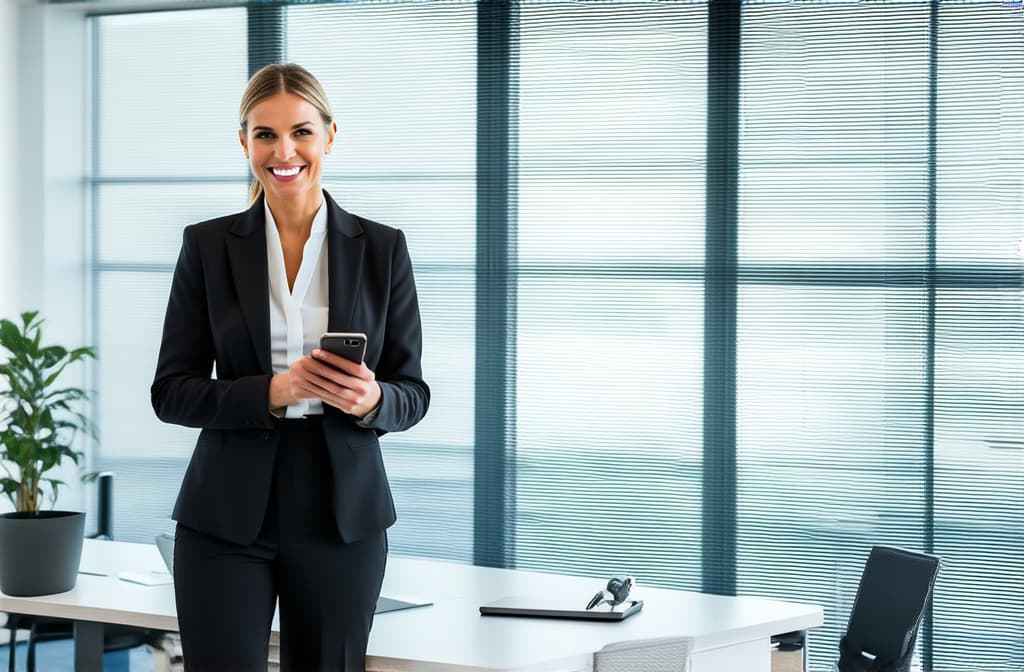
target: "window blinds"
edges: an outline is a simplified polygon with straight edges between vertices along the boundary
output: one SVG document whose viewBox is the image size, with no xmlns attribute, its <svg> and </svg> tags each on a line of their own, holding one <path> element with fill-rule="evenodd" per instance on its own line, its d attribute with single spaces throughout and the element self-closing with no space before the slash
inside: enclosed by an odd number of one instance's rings
<svg viewBox="0 0 1024 672">
<path fill-rule="evenodd" d="M 518 9 L 518 197 L 515 349 L 515 562 L 518 567 L 601 575 L 629 572 L 642 583 L 700 587 L 703 268 L 707 10 L 702 4 L 527 3 Z"/>
<path fill-rule="evenodd" d="M 742 22 L 737 417 L 739 592 L 794 597 L 825 605 L 826 627 L 813 635 L 814 669 L 828 661 L 844 629 L 869 546 L 884 543 L 935 552 L 944 559 L 935 594 L 934 622 L 919 641 L 922 660 L 938 670 L 1003 670 L 1019 664 L 1024 580 L 1022 413 L 1024 392 L 1020 267 L 1015 247 L 1022 234 L 1021 164 L 1021 111 L 1022 18 L 1019 10 L 998 4 L 939 5 L 934 13 L 928 3 L 744 5 Z"/>
<path fill-rule="evenodd" d="M 919 640 L 920 656 L 936 670 L 1005 670 L 1024 664 L 1024 325 L 1020 241 L 1024 236 L 1024 17 L 1013 3 L 745 3 L 740 14 L 736 306 L 736 399 L 705 398 L 705 280 L 723 269 L 705 262 L 707 165 L 709 5 L 683 2 L 528 2 L 507 6 L 507 27 L 470 2 L 347 2 L 286 5 L 278 23 L 248 32 L 245 7 L 94 17 L 93 312 L 100 354 L 96 414 L 102 435 L 95 464 L 118 471 L 118 538 L 145 540 L 164 528 L 195 432 L 161 425 L 148 410 L 148 391 L 169 279 L 184 224 L 244 207 L 247 175 L 235 141 L 236 111 L 251 54 L 267 51 L 246 36 L 269 34 L 323 81 L 334 107 L 340 135 L 324 176 L 326 188 L 349 210 L 403 229 L 408 237 L 424 312 L 424 373 L 433 390 L 432 409 L 420 427 L 384 439 L 385 457 L 400 513 L 390 539 L 395 552 L 598 576 L 630 572 L 643 584 L 700 590 L 710 551 L 701 541 L 707 529 L 736 529 L 735 590 L 822 604 L 827 622 L 811 636 L 811 668 L 829 670 L 870 544 L 892 543 L 941 555 L 933 622 Z M 735 411 L 737 438 L 714 449 L 735 455 L 736 501 L 706 508 L 702 421 L 707 406 Z M 496 183 L 508 205 L 488 220 Z M 484 287 L 501 286 L 494 306 Z"/>
</svg>

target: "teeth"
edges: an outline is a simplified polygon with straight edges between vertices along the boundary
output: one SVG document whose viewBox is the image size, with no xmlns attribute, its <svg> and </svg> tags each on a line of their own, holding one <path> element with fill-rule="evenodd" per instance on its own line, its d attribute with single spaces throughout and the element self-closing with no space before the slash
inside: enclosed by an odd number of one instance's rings
<svg viewBox="0 0 1024 672">
<path fill-rule="evenodd" d="M 288 177 L 296 175 L 299 173 L 301 167 L 295 167 L 287 169 L 274 168 L 270 168 L 271 172 L 277 176 L 284 177 Z"/>
</svg>

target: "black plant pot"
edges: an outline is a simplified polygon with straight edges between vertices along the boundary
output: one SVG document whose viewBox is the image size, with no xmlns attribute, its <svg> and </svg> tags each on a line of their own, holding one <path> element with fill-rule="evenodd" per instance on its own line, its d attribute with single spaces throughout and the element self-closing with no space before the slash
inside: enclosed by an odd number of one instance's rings
<svg viewBox="0 0 1024 672">
<path fill-rule="evenodd" d="M 74 588 L 80 563 L 84 532 L 85 514 L 80 512 L 42 511 L 38 513 L 12 513 L 0 514 L 0 591 L 9 596 L 34 596 L 65 592 Z"/>
</svg>

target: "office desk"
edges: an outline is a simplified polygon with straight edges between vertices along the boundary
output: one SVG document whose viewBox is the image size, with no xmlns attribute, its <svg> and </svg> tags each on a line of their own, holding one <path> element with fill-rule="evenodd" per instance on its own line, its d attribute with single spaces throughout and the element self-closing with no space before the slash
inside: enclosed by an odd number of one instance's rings
<svg viewBox="0 0 1024 672">
<path fill-rule="evenodd" d="M 576 621 L 480 616 L 478 605 L 509 595 L 564 593 L 585 602 L 604 583 L 599 580 L 514 570 L 505 570 L 391 556 L 385 578 L 383 594 L 421 596 L 434 601 L 435 605 L 381 614 L 375 618 L 368 651 L 368 669 L 377 672 L 591 672 L 594 653 L 609 643 L 665 637 L 692 637 L 691 672 L 734 670 L 766 672 L 770 669 L 769 639 L 772 634 L 818 627 L 824 622 L 821 607 L 747 597 L 733 598 L 638 586 L 635 596 L 646 600 L 643 611 L 621 623 L 593 623 Z M 85 540 L 81 570 L 105 572 L 108 576 L 80 575 L 73 591 L 30 599 L 0 595 L 0 611 L 59 617 L 76 620 L 75 669 L 79 672 L 99 672 L 102 668 L 102 623 L 116 623 L 169 631 L 177 629 L 172 585 L 144 586 L 116 579 L 119 571 L 161 571 L 164 566 L 154 545 Z"/>
</svg>

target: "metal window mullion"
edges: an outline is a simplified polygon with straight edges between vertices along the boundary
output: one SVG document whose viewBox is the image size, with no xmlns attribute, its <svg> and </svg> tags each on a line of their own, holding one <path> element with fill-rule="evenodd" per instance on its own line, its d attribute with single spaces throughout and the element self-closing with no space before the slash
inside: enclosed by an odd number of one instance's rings
<svg viewBox="0 0 1024 672">
<path fill-rule="evenodd" d="M 708 7 L 707 132 L 704 331 L 704 382 L 702 504 L 702 591 L 706 593 L 732 595 L 736 592 L 737 489 L 736 484 L 736 349 L 738 264 L 737 234 L 740 25 L 740 3 L 730 0 L 711 0 Z"/>
<path fill-rule="evenodd" d="M 507 0 L 481 0 L 477 6 L 477 89 L 476 196 L 477 214 L 476 283 L 474 521 L 474 565 L 497 567 L 514 566 L 514 524 L 515 456 L 514 415 L 515 383 L 514 365 L 515 301 L 514 251 L 516 241 L 514 143 L 515 132 L 514 59 L 514 6 Z"/>
<path fill-rule="evenodd" d="M 260 3 L 247 6 L 248 38 L 248 73 L 250 77 L 261 68 L 269 64 L 284 62 L 286 55 L 285 32 L 286 9 L 285 5 Z"/>
<path fill-rule="evenodd" d="M 928 150 L 927 179 L 927 263 L 926 286 L 927 303 L 926 312 L 924 454 L 924 551 L 934 554 L 935 544 L 935 392 L 937 281 L 938 277 L 937 260 L 937 151 L 938 39 L 938 0 L 932 0 L 930 4 L 929 25 Z M 933 646 L 934 642 L 932 601 L 928 601 L 921 636 L 922 667 L 929 672 L 933 667 Z"/>
</svg>

